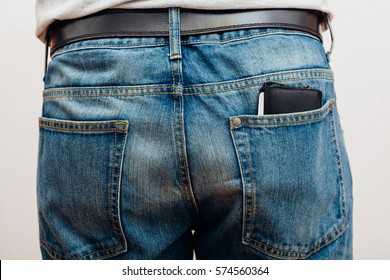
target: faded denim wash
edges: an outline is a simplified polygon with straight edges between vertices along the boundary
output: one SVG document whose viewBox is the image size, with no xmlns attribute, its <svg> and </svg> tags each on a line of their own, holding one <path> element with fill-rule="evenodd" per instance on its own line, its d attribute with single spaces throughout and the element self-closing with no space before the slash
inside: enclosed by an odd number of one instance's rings
<svg viewBox="0 0 390 280">
<path fill-rule="evenodd" d="M 177 8 L 171 8 L 170 37 L 140 37 L 87 40 L 66 45 L 53 54 L 45 81 L 42 116 L 39 120 L 40 132 L 38 170 L 38 204 L 42 255 L 44 259 L 192 259 L 194 250 L 197 259 L 352 259 L 352 179 L 338 114 L 332 74 L 321 41 L 308 33 L 287 29 L 248 29 L 180 37 L 180 15 Z M 316 110 L 286 114 L 258 116 L 257 109 L 260 89 L 265 82 L 275 82 L 294 87 L 308 87 L 322 91 L 322 107 Z"/>
</svg>

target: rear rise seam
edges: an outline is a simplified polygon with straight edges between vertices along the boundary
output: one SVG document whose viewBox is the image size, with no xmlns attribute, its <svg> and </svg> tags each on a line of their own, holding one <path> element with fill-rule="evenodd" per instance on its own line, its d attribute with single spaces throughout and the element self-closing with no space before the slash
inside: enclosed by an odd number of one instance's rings
<svg viewBox="0 0 390 280">
<path fill-rule="evenodd" d="M 176 150 L 177 161 L 179 172 L 181 190 L 188 210 L 192 218 L 192 222 L 193 226 L 196 225 L 199 217 L 197 204 L 192 187 L 188 163 L 184 125 L 183 87 L 182 82 L 182 63 L 180 29 L 180 8 L 169 8 L 169 37 L 170 51 L 169 55 L 172 78 L 172 82 L 174 90 L 176 93 L 173 97 L 174 106 L 173 107 L 173 128 Z"/>
</svg>

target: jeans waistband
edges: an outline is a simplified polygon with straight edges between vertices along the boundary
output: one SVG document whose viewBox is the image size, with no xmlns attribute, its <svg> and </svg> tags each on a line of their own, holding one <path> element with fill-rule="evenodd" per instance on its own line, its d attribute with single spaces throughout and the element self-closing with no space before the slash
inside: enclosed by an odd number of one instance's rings
<svg viewBox="0 0 390 280">
<path fill-rule="evenodd" d="M 324 23 L 325 16 L 321 11 L 293 9 L 236 10 L 195 10 L 176 8 L 170 8 L 166 9 L 141 9 L 133 10 L 113 9 L 105 10 L 95 14 L 73 20 L 57 21 L 50 26 L 48 34 L 48 42 L 52 54 L 57 49 L 66 44 L 88 39 L 106 38 L 110 37 L 149 36 L 170 36 L 170 23 L 173 21 L 172 14 L 173 9 L 176 9 L 180 23 L 180 35 L 193 35 L 241 29 L 256 28 L 283 28 L 294 29 L 306 32 L 316 36 L 322 41 L 320 27 Z"/>
</svg>

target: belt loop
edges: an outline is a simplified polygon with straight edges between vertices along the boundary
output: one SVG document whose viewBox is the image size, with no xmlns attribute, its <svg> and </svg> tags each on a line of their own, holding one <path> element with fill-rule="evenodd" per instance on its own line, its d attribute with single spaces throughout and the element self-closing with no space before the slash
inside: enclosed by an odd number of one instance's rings
<svg viewBox="0 0 390 280">
<path fill-rule="evenodd" d="M 43 82 L 45 82 L 45 80 L 47 72 L 48 63 L 49 47 L 49 40 L 50 42 L 49 35 L 49 31 L 47 31 L 46 37 L 45 50 L 44 67 L 44 71 Z"/>
<path fill-rule="evenodd" d="M 181 54 L 180 27 L 180 8 L 176 7 L 171 7 L 173 8 L 169 8 L 169 29 L 170 51 L 170 60 L 178 59 L 182 58 Z"/>
<path fill-rule="evenodd" d="M 326 24 L 329 30 L 331 39 L 331 44 L 330 48 L 328 52 L 326 52 L 326 57 L 328 61 L 329 63 L 331 59 L 331 55 L 333 51 L 334 47 L 334 40 L 335 40 L 333 31 L 330 18 L 328 14 L 325 14 Z"/>
</svg>

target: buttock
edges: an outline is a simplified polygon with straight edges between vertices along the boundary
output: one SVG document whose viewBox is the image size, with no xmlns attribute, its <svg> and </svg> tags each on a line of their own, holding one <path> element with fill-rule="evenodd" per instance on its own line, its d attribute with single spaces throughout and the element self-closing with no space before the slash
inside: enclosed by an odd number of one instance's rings
<svg viewBox="0 0 390 280">
<path fill-rule="evenodd" d="M 43 110 L 39 120 L 38 201 L 41 247 L 48 259 L 179 259 L 192 258 L 194 249 L 198 259 L 264 259 L 351 258 L 350 241 L 351 232 L 352 180 L 338 113 L 333 76 L 322 45 L 318 38 L 304 32 L 277 28 L 259 28 L 200 35 L 182 36 L 180 45 L 181 57 L 169 58 L 170 42 L 165 38 L 111 38 L 83 41 L 66 45 L 55 52 L 49 66 L 43 93 Z M 258 115 L 259 94 L 266 83 L 276 83 L 288 88 L 313 89 L 322 93 L 319 107 L 312 110 L 270 115 Z M 335 250 L 332 245 L 345 249 Z"/>
</svg>

